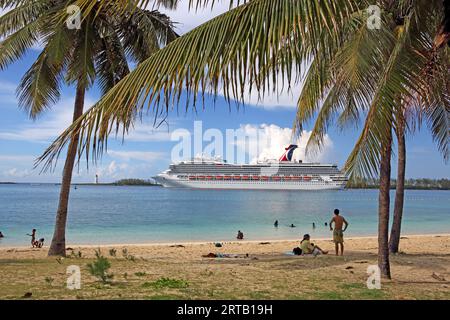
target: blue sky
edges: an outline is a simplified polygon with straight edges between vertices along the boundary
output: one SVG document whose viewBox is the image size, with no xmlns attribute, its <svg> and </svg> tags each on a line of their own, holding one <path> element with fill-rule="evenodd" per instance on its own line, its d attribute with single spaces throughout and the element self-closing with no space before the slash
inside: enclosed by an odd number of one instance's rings
<svg viewBox="0 0 450 320">
<path fill-rule="evenodd" d="M 259 103 L 255 97 L 251 97 L 244 109 L 236 110 L 232 105 L 231 110 L 220 96 L 214 106 L 211 99 L 206 99 L 206 109 L 196 112 L 173 112 L 169 115 L 167 123 L 156 129 L 152 127 L 152 118 L 146 118 L 143 123 L 136 124 L 136 129 L 125 139 L 125 143 L 112 139 L 108 152 L 97 166 L 91 166 L 87 172 L 85 162 L 80 163 L 79 171 L 74 174 L 74 182 L 93 182 L 96 173 L 102 182 L 108 182 L 127 177 L 140 178 L 148 178 L 167 168 L 171 160 L 171 151 L 178 141 L 171 141 L 171 134 L 174 130 L 182 128 L 192 132 L 194 127 L 194 121 L 202 121 L 203 131 L 212 128 L 219 129 L 225 135 L 225 129 L 242 129 L 249 132 L 258 128 L 265 135 L 271 137 L 271 145 L 260 152 L 269 157 L 278 157 L 282 152 L 285 144 L 290 144 L 290 129 L 295 116 L 295 103 L 299 87 L 295 87 L 293 94 L 283 93 L 278 99 L 272 96 Z M 30 120 L 25 112 L 18 108 L 15 93 L 16 87 L 20 79 L 38 53 L 37 49 L 31 51 L 21 60 L 0 73 L 0 101 L 2 109 L 0 120 L 0 181 L 25 182 L 60 182 L 62 159 L 54 172 L 39 175 L 39 170 L 33 170 L 33 162 L 70 122 L 72 116 L 74 88 L 64 88 L 61 100 L 50 110 L 35 121 Z M 414 178 L 423 177 L 438 178 L 442 177 L 449 178 L 449 166 L 445 164 L 425 127 L 407 140 L 407 176 Z M 354 129 L 343 132 L 330 128 L 323 152 L 308 160 L 336 163 L 342 167 L 358 136 L 358 131 Z M 225 10 L 227 6 L 218 6 L 213 11 L 187 12 L 186 6 L 181 6 L 177 12 L 168 12 L 178 24 L 179 33 L 186 32 L 200 23 Z M 91 105 L 100 97 L 97 89 L 93 88 L 87 95 L 86 106 Z M 231 142 L 227 141 L 225 146 L 230 147 Z M 301 151 L 297 156 L 303 158 Z M 395 157 L 393 172 L 395 176 Z M 204 142 L 203 148 L 209 143 Z M 253 160 L 248 157 L 247 162 Z"/>
</svg>

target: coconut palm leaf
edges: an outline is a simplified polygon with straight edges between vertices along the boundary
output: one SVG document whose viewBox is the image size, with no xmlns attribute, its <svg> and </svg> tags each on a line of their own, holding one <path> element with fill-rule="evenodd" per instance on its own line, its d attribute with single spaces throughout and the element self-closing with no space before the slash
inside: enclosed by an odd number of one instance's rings
<svg viewBox="0 0 450 320">
<path fill-rule="evenodd" d="M 117 133 L 119 129 L 126 133 L 136 118 L 140 116 L 145 109 L 151 108 L 156 116 L 164 114 L 178 104 L 182 93 L 186 94 L 186 105 L 197 103 L 197 94 L 205 95 L 209 93 L 217 95 L 220 91 L 229 102 L 231 99 L 242 100 L 246 91 L 245 83 L 254 83 L 258 91 L 277 87 L 276 75 L 290 72 L 291 66 L 300 63 L 306 55 L 316 50 L 316 45 L 324 35 L 331 35 L 336 44 L 342 31 L 341 26 L 346 17 L 354 12 L 356 6 L 354 1 L 341 0 L 337 1 L 326 1 L 254 0 L 245 3 L 217 17 L 179 38 L 141 64 L 113 89 L 98 103 L 86 113 L 80 121 L 62 135 L 51 147 L 56 153 L 49 152 L 44 156 L 57 155 L 56 149 L 63 148 L 71 134 L 70 130 L 76 128 L 82 132 L 86 140 L 82 141 L 79 150 L 83 151 L 92 142 L 94 155 L 96 149 L 103 150 L 103 146 L 112 130 Z M 260 70 L 271 64 L 279 65 L 270 77 L 261 76 Z M 88 124 L 89 120 L 100 125 L 96 128 Z"/>
</svg>

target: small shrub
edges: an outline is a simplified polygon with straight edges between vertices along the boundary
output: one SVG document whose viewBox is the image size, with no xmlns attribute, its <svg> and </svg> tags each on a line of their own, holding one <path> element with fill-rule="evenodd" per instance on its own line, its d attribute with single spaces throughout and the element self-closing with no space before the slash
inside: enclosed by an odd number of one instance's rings
<svg viewBox="0 0 450 320">
<path fill-rule="evenodd" d="M 122 249 L 122 254 L 125 259 L 130 261 L 135 262 L 136 260 L 135 256 L 129 254 L 127 249 L 125 248 Z"/>
<path fill-rule="evenodd" d="M 83 252 L 79 251 L 78 252 L 72 251 L 70 256 L 68 257 L 73 258 L 82 258 L 82 253 Z"/>
<path fill-rule="evenodd" d="M 117 251 L 117 250 L 113 248 L 109 250 L 109 255 L 112 257 L 116 257 Z"/>
<path fill-rule="evenodd" d="M 54 278 L 50 277 L 45 277 L 45 282 L 49 285 L 51 286 L 54 280 Z"/>
<path fill-rule="evenodd" d="M 110 281 L 113 277 L 113 274 L 108 273 L 109 268 L 110 270 L 111 265 L 107 258 L 103 257 L 100 250 L 96 250 L 95 252 L 96 260 L 92 263 L 87 264 L 88 269 L 91 275 L 92 275 L 98 278 L 102 283 L 106 283 Z"/>
<path fill-rule="evenodd" d="M 146 273 L 144 272 L 137 272 L 136 271 L 135 276 L 140 277 L 146 276 Z"/>
</svg>

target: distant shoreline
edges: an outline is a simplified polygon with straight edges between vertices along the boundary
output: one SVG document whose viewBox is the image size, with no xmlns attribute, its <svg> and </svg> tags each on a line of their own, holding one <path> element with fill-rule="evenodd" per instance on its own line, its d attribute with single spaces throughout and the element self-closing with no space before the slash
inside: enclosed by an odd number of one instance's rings
<svg viewBox="0 0 450 320">
<path fill-rule="evenodd" d="M 162 187 L 162 185 L 154 183 L 137 183 L 133 184 L 119 183 L 114 182 L 112 183 L 73 183 L 72 186 L 119 186 L 117 187 L 126 186 L 135 186 L 156 187 Z M 450 190 L 450 187 L 437 187 L 415 186 L 405 186 L 405 190 L 427 190 L 434 191 L 432 190 L 441 191 L 446 191 Z M 19 182 L 21 183 L 13 182 L 0 182 L 0 185 L 51 185 L 60 186 L 62 183 L 37 183 Z M 344 188 L 350 190 L 359 190 L 357 189 L 365 190 L 378 189 L 378 186 L 365 186 L 363 187 L 355 186 Z M 391 190 L 395 190 L 395 186 L 391 186 Z"/>
</svg>

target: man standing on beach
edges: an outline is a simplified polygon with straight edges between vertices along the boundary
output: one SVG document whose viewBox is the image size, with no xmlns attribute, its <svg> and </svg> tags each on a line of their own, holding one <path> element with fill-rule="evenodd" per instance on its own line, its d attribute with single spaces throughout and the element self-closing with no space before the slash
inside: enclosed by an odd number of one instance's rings
<svg viewBox="0 0 450 320">
<path fill-rule="evenodd" d="M 333 239 L 335 246 L 336 255 L 339 255 L 339 246 L 340 244 L 341 252 L 341 256 L 343 255 L 344 249 L 344 244 L 343 234 L 347 228 L 348 227 L 348 223 L 345 219 L 344 217 L 340 216 L 340 214 L 339 209 L 335 209 L 334 212 L 334 216 L 331 220 L 329 224 L 330 226 L 330 231 L 333 231 Z M 334 231 L 332 226 L 333 222 L 335 224 L 334 229 Z"/>
</svg>

